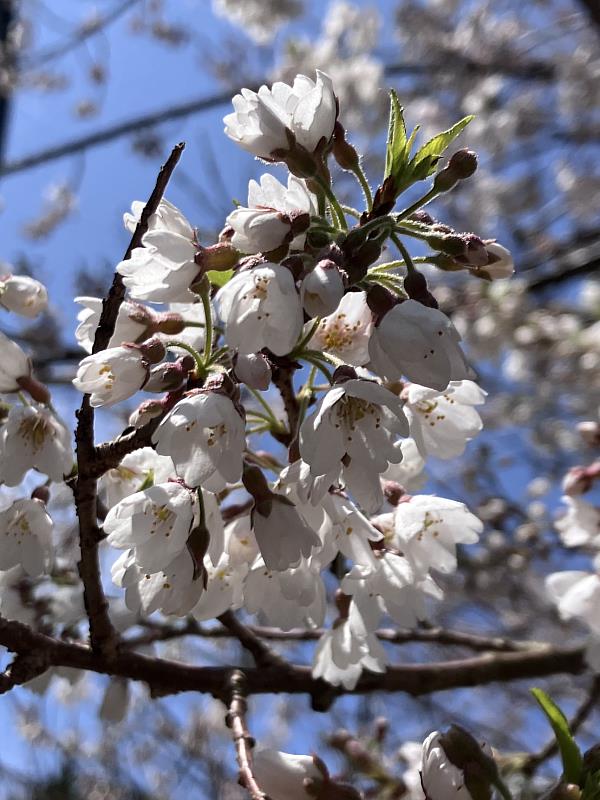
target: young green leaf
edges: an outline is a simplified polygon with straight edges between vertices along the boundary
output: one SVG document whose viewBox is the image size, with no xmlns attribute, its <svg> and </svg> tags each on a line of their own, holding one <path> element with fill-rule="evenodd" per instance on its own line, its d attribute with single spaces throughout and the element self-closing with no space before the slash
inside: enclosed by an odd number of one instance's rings
<svg viewBox="0 0 600 800">
<path fill-rule="evenodd" d="M 582 755 L 571 733 L 568 721 L 560 709 L 543 690 L 535 688 L 530 690 L 548 719 L 554 732 L 560 752 L 563 766 L 563 774 L 566 782 L 579 785 L 581 779 L 583 763 Z"/>
<path fill-rule="evenodd" d="M 395 173 L 398 167 L 408 162 L 407 139 L 406 129 L 403 114 L 403 109 L 399 101 L 396 91 L 392 89 L 390 92 L 390 112 L 386 153 L 386 160 L 384 178 Z"/>
<path fill-rule="evenodd" d="M 458 122 L 449 129 L 440 133 L 428 141 L 416 154 L 411 161 L 409 166 L 413 180 L 423 180 L 433 173 L 438 162 L 448 147 L 452 142 L 470 122 L 475 116 L 469 115 Z"/>
</svg>

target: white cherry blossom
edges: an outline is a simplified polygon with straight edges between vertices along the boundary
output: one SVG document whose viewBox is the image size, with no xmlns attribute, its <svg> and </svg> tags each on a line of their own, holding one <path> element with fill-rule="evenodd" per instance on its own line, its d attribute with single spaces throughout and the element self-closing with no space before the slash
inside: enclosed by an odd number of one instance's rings
<svg viewBox="0 0 600 800">
<path fill-rule="evenodd" d="M 99 482 L 99 487 L 104 504 L 110 509 L 126 497 L 152 485 L 166 483 L 170 478 L 175 476 L 175 469 L 171 458 L 157 454 L 151 447 L 144 447 L 127 454 L 121 461 L 118 466 L 109 470 L 102 475 Z"/>
<path fill-rule="evenodd" d="M 107 535 L 107 543 L 118 549 L 135 549 L 135 563 L 142 569 L 153 573 L 170 562 L 184 549 L 191 530 L 197 519 L 198 503 L 196 492 L 176 482 L 171 482 L 153 486 L 126 497 L 108 511 L 104 524 L 104 530 Z"/>
<path fill-rule="evenodd" d="M 140 304 L 125 301 L 120 305 L 114 332 L 108 344 L 109 348 L 120 345 L 125 342 L 136 342 L 141 337 L 145 337 L 147 330 L 147 325 L 139 319 Z M 75 332 L 75 336 L 79 344 L 87 353 L 91 353 L 95 334 L 100 318 L 103 302 L 101 298 L 83 296 L 75 297 L 75 302 L 84 307 L 77 314 L 78 325 Z"/>
<path fill-rule="evenodd" d="M 568 547 L 584 546 L 589 545 L 596 547 L 600 547 L 600 509 L 578 496 L 565 495 L 561 498 L 567 507 L 566 514 L 556 521 L 555 526 L 559 532 L 562 542 Z"/>
<path fill-rule="evenodd" d="M 221 491 L 227 484 L 239 481 L 242 473 L 243 452 L 245 447 L 245 425 L 240 413 L 230 398 L 216 391 L 199 391 L 187 395 L 177 403 L 160 424 L 153 437 L 157 453 L 171 456 L 178 476 L 182 478 L 188 486 L 201 486 L 212 492 Z"/>
<path fill-rule="evenodd" d="M 158 208 L 150 217 L 148 221 L 148 231 L 167 231 L 179 234 L 186 238 L 193 236 L 194 231 L 190 223 L 176 206 L 163 197 L 160 201 Z M 125 227 L 130 233 L 134 232 L 136 227 L 140 220 L 142 212 L 146 204 L 144 201 L 133 201 L 131 205 L 131 211 L 123 214 L 123 222 Z"/>
<path fill-rule="evenodd" d="M 215 298 L 218 313 L 225 325 L 225 339 L 228 345 L 243 354 L 256 353 L 266 346 L 276 355 L 285 355 L 293 349 L 302 330 L 303 318 L 301 303 L 292 274 L 287 268 L 276 264 L 268 263 L 236 273 L 231 280 L 220 289 Z"/>
<path fill-rule="evenodd" d="M 28 276 L 9 275 L 0 275 L 0 306 L 8 310 L 30 319 L 37 317 L 47 309 L 48 303 L 48 297 L 46 287 L 40 282 Z"/>
<path fill-rule="evenodd" d="M 430 495 L 415 495 L 406 502 L 399 503 L 394 510 L 395 537 L 394 542 L 412 564 L 417 573 L 424 575 L 432 568 L 444 573 L 455 571 L 457 565 L 456 552 L 456 544 L 475 544 L 483 530 L 483 523 L 469 511 L 463 503 Z"/>
<path fill-rule="evenodd" d="M 321 678 L 334 686 L 342 685 L 347 690 L 354 689 L 364 669 L 380 673 L 385 671 L 387 660 L 382 645 L 373 634 L 358 636 L 354 633 L 348 620 L 342 620 L 335 624 L 333 628 L 324 632 L 317 646 L 313 659 L 312 677 Z"/>
<path fill-rule="evenodd" d="M 30 359 L 20 347 L 6 335 L 0 331 L 0 392 L 7 392 L 7 393 L 20 391 L 21 387 L 19 383 L 19 379 L 30 377 L 32 372 L 32 367 Z"/>
<path fill-rule="evenodd" d="M 352 366 L 364 366 L 369 360 L 369 341 L 373 328 L 373 315 L 366 302 L 366 295 L 364 291 L 346 293 L 333 313 L 321 319 L 316 331 L 311 339 L 311 346 L 334 356 Z"/>
<path fill-rule="evenodd" d="M 142 388 L 148 376 L 148 365 L 143 353 L 139 348 L 124 346 L 116 346 L 86 357 L 81 361 L 73 384 L 78 390 L 91 395 L 90 400 L 91 407 L 110 406 L 129 398 Z"/>
<path fill-rule="evenodd" d="M 302 557 L 310 557 L 313 548 L 321 546 L 321 541 L 318 535 L 307 523 L 298 511 L 294 503 L 282 495 L 272 493 L 270 499 L 255 506 L 252 512 L 252 524 L 255 537 L 266 566 L 271 570 L 282 571 L 298 565 Z"/>
<path fill-rule="evenodd" d="M 577 618 L 584 622 L 596 636 L 600 638 L 600 574 L 582 571 L 571 570 L 554 573 L 547 576 L 545 580 L 546 590 L 551 600 L 557 607 L 560 616 L 564 619 Z"/>
<path fill-rule="evenodd" d="M 402 397 L 406 399 L 404 410 L 409 422 L 411 435 L 423 457 L 432 456 L 444 459 L 450 459 L 461 455 L 464 451 L 466 444 L 480 432 L 483 426 L 481 418 L 473 406 L 485 403 L 486 393 L 472 381 L 452 381 L 443 393 L 417 384 L 411 384 L 402 392 Z"/>
<path fill-rule="evenodd" d="M 19 484 L 28 470 L 34 468 L 45 474 L 54 482 L 61 482 L 64 476 L 71 472 L 74 460 L 70 432 L 59 418 L 47 408 L 36 404 L 25 406 L 12 406 L 7 419 L 0 432 L 0 478 L 7 486 L 15 486 Z"/>
<path fill-rule="evenodd" d="M 310 215 L 317 213 L 316 198 L 307 190 L 305 181 L 292 175 L 288 177 L 287 188 L 272 175 L 264 174 L 260 179 L 260 184 L 251 179 L 249 186 L 247 207 L 239 206 L 227 217 L 226 222 L 234 231 L 231 241 L 232 246 L 241 252 L 247 254 L 266 253 L 275 250 L 285 243 L 289 243 L 291 249 L 303 249 L 306 234 L 294 235 L 299 217 L 303 218 L 303 229 L 308 227 Z"/>
<path fill-rule="evenodd" d="M 302 459 L 308 463 L 313 475 L 325 475 L 343 466 L 343 476 L 348 488 L 369 512 L 376 512 L 381 505 L 382 498 L 379 474 L 386 470 L 390 461 L 401 460 L 401 452 L 393 446 L 397 437 L 408 435 L 408 426 L 399 397 L 375 382 L 352 378 L 333 386 L 321 400 L 313 414 L 305 419 L 300 430 L 300 452 Z"/>
<path fill-rule="evenodd" d="M 324 528 L 324 545 L 322 550 L 313 558 L 319 562 L 322 568 L 332 561 L 339 551 L 355 564 L 374 569 L 377 563 L 370 543 L 381 541 L 383 535 L 356 506 L 350 499 L 337 491 L 327 495 L 323 504 L 332 525 Z"/>
<path fill-rule="evenodd" d="M 203 583 L 201 579 L 194 580 L 194 563 L 188 551 L 184 550 L 172 561 L 154 574 L 140 569 L 135 562 L 134 551 L 126 551 L 114 562 L 111 572 L 115 584 L 125 589 L 125 603 L 132 612 L 150 614 L 158 610 L 168 615 L 184 616 L 197 604 L 203 590 Z"/>
<path fill-rule="evenodd" d="M 0 512 L 0 570 L 7 570 L 21 564 L 28 575 L 35 576 L 44 572 L 52 551 L 52 538 L 53 524 L 42 502 L 36 499 L 22 499 L 14 502 L 7 509 Z"/>
<path fill-rule="evenodd" d="M 176 263 L 154 247 L 147 246 L 134 249 L 130 258 L 117 264 L 117 272 L 122 275 L 124 284 L 127 288 L 132 299 L 157 303 L 169 303 L 176 302 L 189 303 L 194 301 L 194 293 L 189 289 L 200 273 L 199 267 L 192 260 Z"/>
<path fill-rule="evenodd" d="M 425 465 L 425 461 L 418 448 L 414 439 L 410 437 L 395 443 L 395 447 L 399 448 L 403 459 L 398 463 L 390 463 L 387 470 L 382 474 L 382 478 L 393 481 L 399 484 L 408 492 L 416 492 L 420 490 L 426 482 L 426 477 L 424 473 Z"/>
<path fill-rule="evenodd" d="M 385 314 L 373 332 L 369 344 L 369 353 L 373 370 L 382 377 L 393 381 L 404 375 L 413 382 L 443 392 L 451 381 L 457 381 L 471 378 L 470 371 L 459 344 L 460 336 L 447 316 L 437 309 L 427 307 L 416 301 L 409 299 L 398 304 Z"/>
<path fill-rule="evenodd" d="M 307 790 L 307 783 L 313 783 L 317 785 L 323 781 L 324 776 L 321 770 L 317 766 L 313 757 L 304 755 L 296 755 L 269 749 L 257 749 L 253 754 L 253 771 L 258 784 L 271 800 L 309 800 L 314 795 Z"/>
<path fill-rule="evenodd" d="M 247 563 L 236 563 L 228 553 L 223 553 L 214 567 L 210 560 L 207 556 L 204 561 L 207 577 L 207 585 L 198 602 L 191 611 L 192 615 L 199 621 L 214 619 L 229 610 L 235 610 L 241 607 L 243 602 L 243 587 L 248 568 Z"/>
<path fill-rule="evenodd" d="M 318 263 L 303 280 L 300 293 L 304 309 L 310 317 L 325 317 L 335 311 L 344 295 L 344 281 L 340 270 L 333 262 L 325 260 Z"/>
<path fill-rule="evenodd" d="M 249 573 L 244 586 L 244 606 L 249 613 L 258 614 L 261 622 L 286 630 L 301 627 L 319 628 L 324 622 L 326 609 L 326 597 L 325 588 L 318 569 L 311 566 L 309 561 L 303 559 L 297 567 L 282 571 L 269 570 L 261 558 Z"/>
<path fill-rule="evenodd" d="M 512 255 L 508 249 L 496 242 L 492 242 L 486 245 L 486 249 L 488 256 L 488 264 L 473 271 L 484 273 L 487 278 L 491 280 L 495 280 L 509 278 L 515 273 L 515 267 Z"/>
<path fill-rule="evenodd" d="M 293 134 L 297 143 L 312 153 L 322 139 L 327 142 L 331 139 L 337 115 L 336 99 L 329 76 L 316 70 L 316 82 L 304 75 L 297 75 L 292 86 L 279 82 L 274 83 L 270 89 L 265 84 L 256 92 L 245 89 L 233 98 L 234 112 L 224 118 L 226 135 L 246 150 L 256 156 L 268 160 L 273 158 L 274 151 L 290 149 L 289 133 Z"/>
</svg>

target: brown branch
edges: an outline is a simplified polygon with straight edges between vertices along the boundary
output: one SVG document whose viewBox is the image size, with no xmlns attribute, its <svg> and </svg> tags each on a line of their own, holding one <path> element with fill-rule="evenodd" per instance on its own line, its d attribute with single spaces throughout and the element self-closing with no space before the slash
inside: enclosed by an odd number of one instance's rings
<svg viewBox="0 0 600 800">
<path fill-rule="evenodd" d="M 279 441 L 290 448 L 289 459 L 292 462 L 300 458 L 297 439 L 299 415 L 300 415 L 300 408 L 293 384 L 293 377 L 295 370 L 295 366 L 273 366 L 272 379 L 281 396 L 288 422 L 288 433 L 274 435 Z"/>
<path fill-rule="evenodd" d="M 580 646 L 565 647 L 539 646 L 534 649 L 516 652 L 487 653 L 476 657 L 441 662 L 392 665 L 382 674 L 364 672 L 355 688 L 350 691 L 314 679 L 308 666 L 267 666 L 244 669 L 249 694 L 305 694 L 317 697 L 327 692 L 333 698 L 347 694 L 365 694 L 377 691 L 406 693 L 413 696 L 425 695 L 440 691 L 563 674 L 577 675 L 586 671 L 585 648 Z M 22 623 L 0 619 L 0 644 L 17 653 L 39 653 L 48 666 L 65 666 L 145 682 L 155 696 L 190 691 L 208 693 L 220 698 L 224 694 L 232 667 L 201 667 L 120 650 L 112 659 L 83 645 L 55 639 L 32 630 Z"/>
<path fill-rule="evenodd" d="M 250 626 L 246 626 L 238 620 L 234 613 L 229 610 L 218 617 L 218 620 L 232 637 L 236 638 L 239 642 L 253 657 L 257 667 L 264 666 L 289 666 L 285 660 L 270 649 L 252 629 Z"/>
<path fill-rule="evenodd" d="M 267 796 L 260 788 L 253 773 L 252 760 L 252 750 L 255 743 L 248 731 L 246 722 L 247 704 L 247 690 L 245 674 L 236 669 L 229 677 L 227 690 L 228 704 L 228 711 L 226 717 L 227 727 L 231 729 L 239 771 L 239 784 L 247 790 L 252 800 L 267 800 Z"/>
<path fill-rule="evenodd" d="M 116 654 L 117 638 L 108 613 L 108 605 L 102 585 L 98 549 L 101 533 L 97 523 L 97 493 L 95 465 L 94 428 L 94 410 L 90 404 L 90 396 L 85 393 L 77 417 L 77 425 L 75 433 L 77 464 L 77 476 L 73 482 L 73 488 L 76 511 L 79 523 L 79 537 L 81 557 L 77 567 L 84 587 L 84 602 L 90 628 L 90 639 L 93 650 L 111 658 Z M 160 171 L 153 191 L 142 213 L 123 260 L 130 258 L 134 249 L 140 246 L 151 216 L 157 209 L 172 173 L 180 158 L 185 144 L 180 143 L 173 150 L 169 158 Z M 103 305 L 99 323 L 95 334 L 92 352 L 96 353 L 106 348 L 114 331 L 119 310 L 125 294 L 125 288 L 120 274 L 116 273 Z"/>
</svg>

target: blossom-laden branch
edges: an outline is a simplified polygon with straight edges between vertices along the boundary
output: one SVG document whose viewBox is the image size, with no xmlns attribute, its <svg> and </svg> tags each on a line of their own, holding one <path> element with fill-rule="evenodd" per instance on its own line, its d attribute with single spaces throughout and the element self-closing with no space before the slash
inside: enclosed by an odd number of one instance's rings
<svg viewBox="0 0 600 800">
<path fill-rule="evenodd" d="M 79 537 L 81 556 L 78 566 L 84 589 L 84 603 L 89 622 L 91 647 L 106 656 L 113 657 L 116 652 L 116 635 L 108 614 L 108 605 L 102 585 L 98 549 L 101 533 L 97 523 L 97 500 L 96 475 L 89 473 L 95 462 L 94 431 L 94 410 L 90 402 L 90 395 L 85 393 L 77 417 L 76 435 L 77 475 L 72 484 L 79 525 Z M 183 152 L 184 143 L 175 146 L 165 165 L 161 168 L 153 191 L 142 212 L 123 260 L 128 260 L 135 249 L 141 246 L 143 236 L 147 231 L 150 217 L 156 212 L 170 178 Z M 106 349 L 114 332 L 120 307 L 124 299 L 125 289 L 122 276 L 116 272 L 106 299 L 103 303 L 99 322 L 94 338 L 92 352 L 97 353 Z"/>
<path fill-rule="evenodd" d="M 246 721 L 247 705 L 247 691 L 244 673 L 236 669 L 229 677 L 227 690 L 228 704 L 228 710 L 225 722 L 231 731 L 236 751 L 236 755 L 239 768 L 239 782 L 248 792 L 252 800 L 268 800 L 267 796 L 260 788 L 253 773 L 252 762 L 252 750 L 254 746 L 254 740 L 248 732 Z"/>
</svg>

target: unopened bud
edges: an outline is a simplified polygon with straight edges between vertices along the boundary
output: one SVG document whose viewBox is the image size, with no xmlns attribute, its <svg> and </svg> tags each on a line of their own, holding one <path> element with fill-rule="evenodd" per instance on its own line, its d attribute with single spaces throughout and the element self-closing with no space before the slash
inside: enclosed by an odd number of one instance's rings
<svg viewBox="0 0 600 800">
<path fill-rule="evenodd" d="M 472 176 L 475 172 L 477 168 L 477 154 L 473 151 L 465 148 L 455 152 L 451 157 L 448 163 L 448 168 L 453 171 L 460 181 Z"/>
<path fill-rule="evenodd" d="M 166 348 L 162 340 L 157 337 L 154 337 L 139 345 L 135 345 L 136 348 L 140 350 L 146 361 L 150 364 L 157 364 L 165 358 L 166 354 Z M 124 346 L 130 346 L 125 344 Z"/>
<path fill-rule="evenodd" d="M 50 403 L 51 397 L 49 388 L 29 374 L 16 379 L 16 382 L 20 388 L 31 396 L 35 401 L 46 405 Z"/>
<path fill-rule="evenodd" d="M 359 167 L 359 156 L 356 150 L 345 138 L 345 130 L 339 121 L 337 121 L 334 128 L 333 139 L 333 146 L 332 150 L 334 157 L 341 168 L 350 171 L 356 171 Z"/>
<path fill-rule="evenodd" d="M 400 302 L 399 298 L 389 290 L 378 284 L 374 284 L 368 288 L 366 299 L 368 307 L 376 316 L 380 320 L 391 309 Z"/>
<path fill-rule="evenodd" d="M 387 480 L 382 480 L 382 487 L 385 499 L 393 506 L 398 506 L 402 498 L 406 493 L 404 487 L 395 481 Z"/>
<path fill-rule="evenodd" d="M 161 333 L 167 335 L 176 335 L 185 330 L 185 322 L 181 314 L 174 312 L 164 312 L 156 315 L 154 325 L 154 332 Z"/>
<path fill-rule="evenodd" d="M 191 355 L 186 355 L 174 362 L 170 363 L 163 363 L 151 369 L 149 377 L 143 387 L 144 391 L 160 393 L 165 392 L 174 391 L 182 387 L 195 367 L 195 362 Z"/>
<path fill-rule="evenodd" d="M 33 490 L 31 494 L 31 498 L 39 500 L 45 504 L 47 504 L 50 498 L 50 491 L 48 486 L 43 484 L 38 486 Z"/>
<path fill-rule="evenodd" d="M 129 418 L 129 424 L 135 428 L 139 428 L 143 427 L 154 419 L 161 416 L 165 412 L 166 408 L 164 401 L 156 399 L 150 399 L 142 402 L 132 413 Z"/>
<path fill-rule="evenodd" d="M 433 189 L 440 193 L 450 191 L 459 181 L 459 179 L 453 171 L 447 166 L 435 175 L 433 186 Z"/>
<path fill-rule="evenodd" d="M 422 274 L 413 269 L 405 277 L 403 283 L 404 290 L 410 299 L 415 300 L 428 307 L 434 308 L 438 307 L 437 301 L 428 289 L 427 281 Z"/>
<path fill-rule="evenodd" d="M 226 271 L 233 268 L 240 258 L 240 253 L 228 241 L 220 241 L 218 243 L 202 249 L 196 254 L 195 261 L 203 272 L 214 271 Z"/>
<path fill-rule="evenodd" d="M 344 278 L 339 268 L 335 262 L 327 259 L 319 262 L 309 274 L 304 278 L 301 288 L 301 297 L 304 308 L 308 315 L 312 317 L 324 317 L 333 313 L 337 308 L 344 294 Z"/>
<path fill-rule="evenodd" d="M 253 354 L 239 354 L 235 357 L 234 364 L 234 374 L 237 379 L 252 388 L 264 391 L 269 387 L 272 375 L 271 367 L 266 357 L 261 353 L 255 353 Z"/>
</svg>

